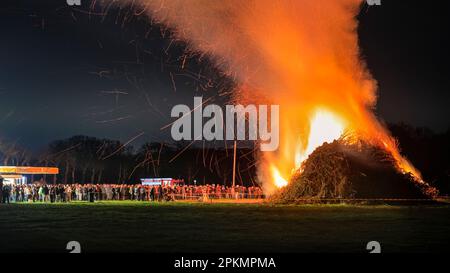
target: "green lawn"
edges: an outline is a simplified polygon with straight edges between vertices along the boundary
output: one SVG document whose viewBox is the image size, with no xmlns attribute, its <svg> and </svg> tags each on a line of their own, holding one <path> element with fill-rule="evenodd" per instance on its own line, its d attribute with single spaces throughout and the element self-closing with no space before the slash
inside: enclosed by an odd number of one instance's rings
<svg viewBox="0 0 450 273">
<path fill-rule="evenodd" d="M 120 202 L 53 204 L 24 204 L 0 205 L 0 252 L 65 251 L 66 242 L 75 240 L 81 243 L 83 252 L 105 251 L 110 252 L 249 252 L 366 252 L 365 247 L 367 242 L 374 240 L 381 242 L 383 252 L 429 252 L 448 251 L 450 240 L 450 206 L 445 205 L 425 206 L 366 206 L 332 205 L 290 206 L 271 206 L 264 204 L 212 204 L 190 203 L 142 203 Z"/>
</svg>

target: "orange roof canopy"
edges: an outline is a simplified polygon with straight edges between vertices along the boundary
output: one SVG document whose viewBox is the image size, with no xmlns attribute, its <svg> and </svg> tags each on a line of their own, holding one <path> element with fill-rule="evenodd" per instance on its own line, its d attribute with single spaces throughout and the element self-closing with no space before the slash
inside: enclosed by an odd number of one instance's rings
<svg viewBox="0 0 450 273">
<path fill-rule="evenodd" d="M 0 166 L 0 174 L 4 173 L 5 174 L 21 174 L 19 175 L 28 174 L 51 174 L 49 175 L 55 174 L 59 174 L 59 169 L 54 167 L 28 167 L 8 166 Z"/>
</svg>

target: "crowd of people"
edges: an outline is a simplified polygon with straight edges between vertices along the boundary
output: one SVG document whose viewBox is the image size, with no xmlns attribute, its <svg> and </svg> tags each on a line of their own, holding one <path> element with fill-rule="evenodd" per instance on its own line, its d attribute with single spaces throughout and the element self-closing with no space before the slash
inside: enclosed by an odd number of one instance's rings
<svg viewBox="0 0 450 273">
<path fill-rule="evenodd" d="M 155 186 L 133 185 L 101 184 L 69 184 L 65 185 L 61 184 L 52 185 L 46 184 L 30 184 L 26 185 L 3 185 L 0 189 L 3 194 L 0 194 L 3 203 L 16 202 L 58 202 L 87 201 L 91 202 L 105 200 L 124 200 L 147 201 L 162 201 L 191 200 L 220 199 L 224 198 L 231 199 L 259 199 L 264 197 L 261 187 L 247 187 L 241 186 L 229 187 L 221 185 L 200 185 L 196 186 L 190 185 L 166 186 L 159 185 Z"/>
</svg>

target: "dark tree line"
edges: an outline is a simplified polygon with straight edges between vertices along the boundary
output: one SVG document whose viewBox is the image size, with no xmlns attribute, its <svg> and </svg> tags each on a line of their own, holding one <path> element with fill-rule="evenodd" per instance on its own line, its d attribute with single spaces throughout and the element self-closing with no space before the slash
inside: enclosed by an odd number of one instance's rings
<svg viewBox="0 0 450 273">
<path fill-rule="evenodd" d="M 55 141 L 49 144 L 46 150 L 38 155 L 34 155 L 14 142 L 0 141 L 0 161 L 2 165 L 37 166 L 54 166 L 60 168 L 59 176 L 43 177 L 48 183 L 138 183 L 140 178 L 159 177 L 168 177 L 182 179 L 191 184 L 195 179 L 198 184 L 231 184 L 233 155 L 232 147 L 225 148 L 201 147 L 201 142 L 196 146 L 185 143 L 172 144 L 168 143 L 147 143 L 138 148 L 127 146 L 118 141 L 85 136 L 75 136 L 67 139 Z M 436 133 L 426 128 L 416 128 L 402 123 L 389 125 L 389 129 L 398 141 L 401 151 L 422 173 L 424 180 L 436 187 L 444 194 L 450 194 L 450 130 L 443 133 Z M 238 148 L 237 184 L 248 185 L 256 185 L 256 152 L 250 148 Z"/>
<path fill-rule="evenodd" d="M 188 183 L 207 184 L 224 184 L 231 185 L 232 175 L 233 149 L 229 149 L 209 147 L 189 147 L 189 143 L 181 143 L 177 145 L 166 143 L 147 143 L 136 149 L 132 146 L 128 146 L 118 141 L 85 136 L 76 136 L 50 143 L 45 151 L 35 156 L 13 143 L 0 142 L 0 158 L 4 165 L 37 166 L 59 167 L 60 175 L 41 178 L 50 183 L 98 183 L 125 184 L 139 183 L 141 178 L 164 177 L 183 179 Z M 253 148 L 240 148 L 237 152 L 237 176 L 236 180 L 238 185 L 255 185 L 256 167 Z M 36 181 L 42 177 L 32 177 Z"/>
</svg>

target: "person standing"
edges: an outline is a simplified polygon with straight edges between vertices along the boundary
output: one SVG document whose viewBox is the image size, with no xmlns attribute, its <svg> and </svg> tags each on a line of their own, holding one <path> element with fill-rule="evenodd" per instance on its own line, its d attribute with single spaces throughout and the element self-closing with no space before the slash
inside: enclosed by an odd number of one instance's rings
<svg viewBox="0 0 450 273">
<path fill-rule="evenodd" d="M 144 186 L 140 186 L 139 189 L 139 194 L 141 199 L 139 200 L 144 201 L 145 201 L 145 199 L 146 193 L 145 188 Z"/>
<path fill-rule="evenodd" d="M 29 201 L 31 193 L 31 190 L 29 186 L 24 186 L 24 191 L 23 189 L 24 195 L 24 201 L 27 202 Z"/>
<path fill-rule="evenodd" d="M 67 185 L 63 187 L 63 191 L 65 192 L 65 202 L 71 202 L 72 196 L 72 191 L 71 186 Z"/>
<path fill-rule="evenodd" d="M 151 186 L 150 195 L 150 201 L 154 201 L 155 199 L 155 190 L 154 186 Z"/>
<path fill-rule="evenodd" d="M 160 202 L 164 200 L 164 191 L 162 185 L 159 185 L 158 192 L 159 196 L 158 194 L 158 201 Z"/>
<path fill-rule="evenodd" d="M 44 185 L 44 202 L 49 202 L 50 196 L 49 187 L 48 189 L 47 185 Z"/>
<path fill-rule="evenodd" d="M 33 203 L 37 201 L 39 201 L 39 195 L 37 187 L 34 185 L 33 185 L 31 190 L 32 194 L 32 199 Z"/>
<path fill-rule="evenodd" d="M 134 189 L 135 200 L 138 200 L 139 199 L 139 195 L 138 197 L 139 193 L 139 187 L 137 186 L 135 186 Z"/>
<path fill-rule="evenodd" d="M 94 202 L 95 198 L 95 194 L 94 189 L 93 187 L 89 187 L 88 192 L 88 201 L 92 203 Z"/>
<path fill-rule="evenodd" d="M 20 187 L 20 192 L 21 198 L 20 196 L 21 202 L 25 202 L 25 187 L 26 186 L 22 185 Z"/>
<path fill-rule="evenodd" d="M 4 202 L 2 201 L 3 199 L 3 178 L 4 177 L 0 176 L 0 203 Z"/>
<path fill-rule="evenodd" d="M 49 190 L 50 202 L 53 203 L 56 201 L 57 201 L 57 187 L 56 189 L 53 185 Z"/>
<path fill-rule="evenodd" d="M 134 190 L 134 186 L 131 186 L 129 189 L 130 200 L 135 200 Z"/>
<path fill-rule="evenodd" d="M 2 194 L 3 198 L 2 202 L 4 203 L 8 203 L 9 205 L 10 201 L 10 194 L 11 190 L 9 186 L 8 185 L 4 185 L 6 186 L 3 186 L 3 189 Z"/>
</svg>

